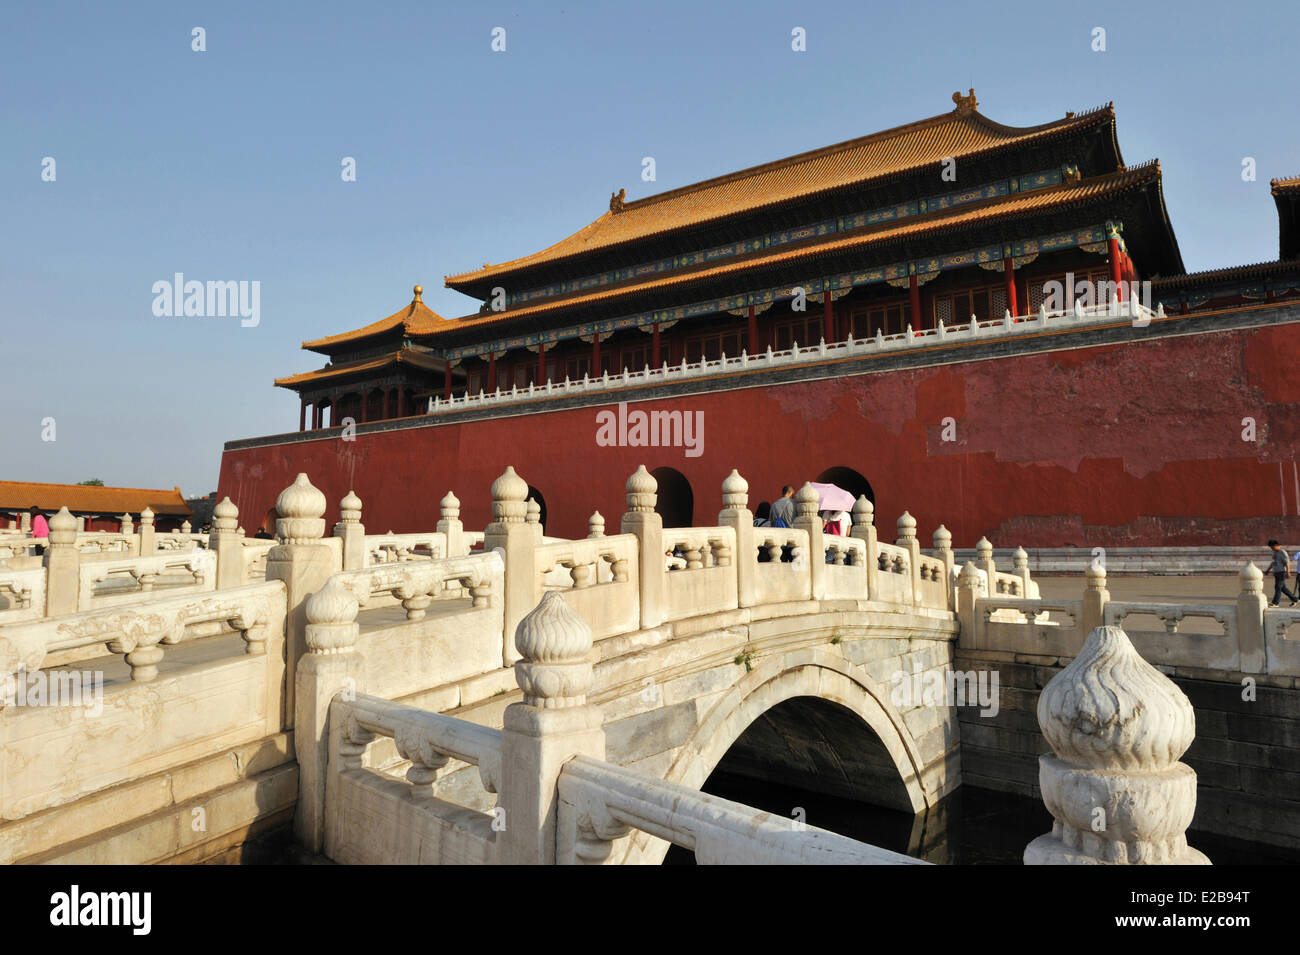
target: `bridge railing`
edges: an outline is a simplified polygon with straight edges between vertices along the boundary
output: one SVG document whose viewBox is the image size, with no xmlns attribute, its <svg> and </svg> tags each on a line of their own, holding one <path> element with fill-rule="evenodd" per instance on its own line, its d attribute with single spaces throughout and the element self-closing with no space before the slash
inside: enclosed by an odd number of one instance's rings
<svg viewBox="0 0 1300 955">
<path fill-rule="evenodd" d="M 10 625 L 0 629 L 0 811 L 1 819 L 16 820 L 124 782 L 202 759 L 223 748 L 265 738 L 283 729 L 285 665 L 285 586 L 278 581 L 217 592 L 177 596 L 141 595 L 135 604 Z M 176 662 L 168 665 L 169 649 L 222 634 L 243 639 L 222 654 L 218 643 L 195 658 L 176 650 Z M 0 860 L 9 861 L 17 851 L 8 839 L 0 841 Z M 107 654 L 123 655 L 128 672 L 119 675 Z M 67 669 L 58 661 L 79 655 L 84 662 Z M 96 646 L 105 656 L 85 659 Z"/>
<path fill-rule="evenodd" d="M 600 637 L 637 630 L 640 618 L 637 551 L 637 538 L 630 534 L 547 543 L 536 548 L 535 570 L 538 575 L 537 598 L 545 592 L 555 591 L 564 593 L 568 604 L 585 617 Z"/>
<path fill-rule="evenodd" d="M 215 589 L 215 556 L 204 549 L 195 551 L 80 563 L 79 570 L 77 608 L 81 611 L 133 602 L 138 595 L 152 592 L 156 587 L 170 591 L 185 590 L 202 591 Z"/>
<path fill-rule="evenodd" d="M 592 683 L 593 630 L 565 602 L 576 592 L 549 591 L 519 625 L 516 639 L 521 658 L 513 671 L 524 699 L 507 707 L 502 731 L 392 701 L 346 683 L 345 674 L 365 674 L 356 625 L 335 620 L 347 594 L 338 577 L 308 601 L 310 655 L 302 661 L 297 731 L 302 785 L 295 827 L 300 842 L 338 862 L 563 864 L 611 862 L 616 843 L 636 829 L 694 851 L 700 863 L 780 863 L 919 864 L 916 860 L 606 762 L 602 713 L 586 697 Z M 476 765 L 479 788 L 469 799 L 463 789 L 444 793 L 444 782 L 461 779 Z M 397 759 L 377 763 L 370 748 L 377 740 L 391 740 Z M 388 818 L 396 824 L 377 827 L 366 821 Z"/>
<path fill-rule="evenodd" d="M 826 599 L 862 599 L 862 595 L 868 593 L 869 569 L 867 565 L 867 547 L 865 542 L 856 538 L 827 535 L 824 539 L 823 569 L 824 591 L 820 596 Z"/>
<path fill-rule="evenodd" d="M 0 598 L 5 602 L 0 607 L 0 626 L 44 617 L 46 600 L 45 593 L 46 574 L 44 568 L 38 567 L 23 569 L 0 568 Z"/>
<path fill-rule="evenodd" d="M 1239 575 L 1239 592 L 1236 602 L 1193 604 L 1110 600 L 1104 568 L 1096 562 L 1088 568 L 1082 600 L 1046 600 L 1035 597 L 986 596 L 986 579 L 971 561 L 963 571 L 958 586 L 958 613 L 961 624 L 959 647 L 1066 657 L 1074 657 L 1097 626 L 1122 626 L 1141 655 L 1151 663 L 1173 667 L 1251 674 L 1300 675 L 1300 612 L 1268 609 L 1262 587 L 1262 573 L 1254 563 L 1246 563 Z M 1208 621 L 1188 627 L 1186 621 Z"/>
<path fill-rule="evenodd" d="M 370 563 L 388 563 L 418 559 L 436 559 L 448 556 L 445 535 L 437 533 L 412 534 L 395 534 L 390 532 L 383 535 L 366 535 L 365 540 L 367 553 Z"/>
<path fill-rule="evenodd" d="M 565 763 L 557 787 L 557 864 L 599 864 L 610 860 L 615 841 L 635 829 L 694 852 L 698 864 L 738 864 L 925 865 L 920 860 L 782 817 L 614 764 L 580 755 Z"/>
<path fill-rule="evenodd" d="M 737 581 L 735 558 L 737 550 L 736 533 L 732 527 L 719 527 L 705 528 L 668 528 L 662 530 L 663 558 L 658 565 L 664 569 L 644 568 L 642 573 L 661 574 L 665 619 L 674 620 L 693 615 L 737 608 Z"/>
</svg>

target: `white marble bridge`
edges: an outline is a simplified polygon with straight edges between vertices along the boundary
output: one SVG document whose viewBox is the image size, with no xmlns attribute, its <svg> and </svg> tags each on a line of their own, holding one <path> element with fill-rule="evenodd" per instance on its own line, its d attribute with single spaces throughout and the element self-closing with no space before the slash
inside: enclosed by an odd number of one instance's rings
<svg viewBox="0 0 1300 955">
<path fill-rule="evenodd" d="M 1093 629 L 1132 614 L 1166 614 L 1164 633 L 1133 634 L 1144 657 L 1173 666 L 1200 664 L 1285 680 L 1300 674 L 1300 655 L 1287 635 L 1300 616 L 1264 612 L 1257 571 L 1244 570 L 1237 605 L 1177 611 L 1109 602 L 1103 572 L 1093 569 L 1081 601 L 1042 601 L 1021 551 L 1011 572 L 997 569 L 987 540 L 959 573 L 944 527 L 923 554 L 911 515 L 899 516 L 894 544 L 878 541 L 871 503 L 858 500 L 850 537 L 824 536 L 812 487 L 799 491 L 794 528 L 754 527 L 742 476 L 725 478 L 716 527 L 664 528 L 656 509 L 656 483 L 643 467 L 630 477 L 619 534 L 594 513 L 586 539 L 545 538 L 525 481 L 510 468 L 491 486 L 493 521 L 483 533 L 465 531 L 450 493 L 434 533 L 367 536 L 356 495 L 345 497 L 331 535 L 326 536 L 326 499 L 303 475 L 279 497 L 276 542 L 245 540 L 229 500 L 218 506 L 211 539 L 125 540 L 120 552 L 93 546 L 65 512 L 53 518 L 44 558 L 24 554 L 25 541 L 0 536 L 11 555 L 0 567 L 0 828 L 0 862 L 154 862 L 237 858 L 242 844 L 289 822 L 303 847 L 339 863 L 654 863 L 675 843 L 705 862 L 916 862 L 910 858 L 699 791 L 725 757 L 730 771 L 921 814 L 962 783 L 957 700 L 898 691 L 910 685 L 952 686 L 955 645 L 1076 658 Z M 1138 825 L 1111 836 L 1080 838 L 1069 806 L 1050 802 L 1062 845 L 1112 861 L 1180 861 L 1190 805 L 1152 835 Z M 1199 613 L 1224 623 L 1220 638 L 1178 633 L 1177 620 Z M 92 673 L 103 681 L 93 706 L 87 688 Z M 33 704 L 28 691 L 40 684 L 47 701 Z"/>
</svg>

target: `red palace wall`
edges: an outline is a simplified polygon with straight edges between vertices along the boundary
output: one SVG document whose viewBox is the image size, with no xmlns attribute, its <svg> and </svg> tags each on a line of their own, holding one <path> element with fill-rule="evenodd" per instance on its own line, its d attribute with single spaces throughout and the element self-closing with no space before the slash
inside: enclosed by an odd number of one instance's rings
<svg viewBox="0 0 1300 955">
<path fill-rule="evenodd" d="M 283 489 L 302 471 L 327 495 L 329 526 L 337 519 L 337 502 L 352 488 L 361 498 L 367 532 L 432 530 L 439 518 L 439 501 L 449 488 L 460 498 L 465 527 L 481 530 L 490 520 L 490 484 L 509 463 L 546 498 L 548 534 L 585 537 L 587 517 L 597 508 L 606 518 L 608 533 L 618 533 L 625 479 L 639 465 L 676 468 L 692 484 L 695 525 L 716 524 L 722 480 L 735 466 L 750 483 L 750 508 L 834 466 L 852 467 L 871 482 L 882 539 L 893 540 L 895 519 L 906 508 L 916 517 L 923 546 L 941 521 L 953 532 L 955 547 L 969 547 L 984 534 L 997 546 L 1152 546 L 1261 543 L 1270 537 L 1300 542 L 1300 324 L 1216 332 L 638 402 L 628 409 L 703 412 L 703 454 L 688 458 L 682 448 L 599 447 L 596 414 L 616 404 L 429 427 L 224 452 L 218 494 L 231 496 L 250 535 Z M 1242 440 L 1245 417 L 1255 419 L 1256 442 Z M 955 441 L 944 441 L 944 418 L 955 419 Z"/>
</svg>

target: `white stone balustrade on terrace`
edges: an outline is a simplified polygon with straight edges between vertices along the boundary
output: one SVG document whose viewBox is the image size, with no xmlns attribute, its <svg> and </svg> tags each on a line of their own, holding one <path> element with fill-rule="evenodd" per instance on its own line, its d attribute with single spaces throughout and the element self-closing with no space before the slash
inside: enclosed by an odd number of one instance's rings
<svg viewBox="0 0 1300 955">
<path fill-rule="evenodd" d="M 1089 567 L 1082 600 L 1044 600 L 1014 596 L 1009 588 L 1020 576 L 1010 579 L 1006 596 L 988 596 L 986 582 L 972 562 L 967 564 L 957 584 L 958 613 L 962 624 L 961 647 L 1070 658 L 1076 657 L 1089 634 L 1098 626 L 1122 626 L 1144 660 L 1190 676 L 1202 670 L 1222 673 L 1300 676 L 1300 610 L 1268 609 L 1259 567 L 1248 562 L 1239 573 L 1240 593 L 1235 603 L 1200 604 L 1112 601 L 1106 586 L 1106 571 L 1098 562 Z"/>
<path fill-rule="evenodd" d="M 151 592 L 156 589 L 205 591 L 215 588 L 215 556 L 205 549 L 185 553 L 82 562 L 79 568 L 77 609 L 81 611 L 132 602 L 138 594 Z"/>
<path fill-rule="evenodd" d="M 0 634 L 0 819 L 12 823 L 0 841 L 0 859 L 11 861 L 24 845 L 42 841 L 38 821 L 24 827 L 27 817 L 154 773 L 179 767 L 237 743 L 262 740 L 283 730 L 285 586 L 274 581 L 217 592 L 176 596 L 148 595 L 143 606 L 109 608 L 2 626 Z M 49 679 L 51 689 L 75 690 L 82 698 L 59 705 L 21 705 L 15 683 L 39 674 Z M 69 821 L 63 837 L 73 838 L 100 830 L 94 810 Z M 66 668 L 59 661 L 87 657 L 86 650 L 95 647 L 120 659 L 104 658 L 85 670 Z M 147 803 L 158 798 L 153 792 L 138 796 Z M 88 685 L 92 670 L 99 687 Z M 103 691 L 96 703 L 91 689 Z"/>
<path fill-rule="evenodd" d="M 1001 319 L 978 321 L 973 314 L 968 322 L 916 331 L 909 326 L 902 332 L 827 344 L 823 339 L 818 345 L 801 347 L 795 342 L 791 348 L 750 355 L 744 351 L 738 356 L 721 355 L 719 359 L 646 368 L 578 380 L 565 380 L 470 395 L 454 396 L 449 400 L 436 395 L 429 400 L 428 413 L 436 414 L 529 401 L 541 397 L 569 396 L 688 381 L 698 379 L 819 364 L 836 359 L 868 357 L 935 345 L 946 342 L 981 341 L 1040 334 L 1069 328 L 1112 324 L 1124 318 L 1138 325 L 1164 316 L 1163 304 L 1152 310 L 1136 301 L 1126 301 L 1085 306 L 1078 302 L 1071 310 L 1050 311 L 1043 307 L 1039 312 L 1013 317 L 1006 311 Z"/>
<path fill-rule="evenodd" d="M 459 522 L 459 502 L 448 494 L 437 533 L 462 553 L 371 563 L 359 500 L 349 493 L 327 538 L 324 497 L 303 474 L 281 494 L 263 583 L 246 585 L 245 541 L 230 501 L 220 503 L 209 549 L 180 557 L 215 561 L 216 590 L 140 592 L 118 605 L 39 618 L 0 617 L 0 860 L 95 861 L 81 845 L 95 833 L 137 824 L 145 811 L 186 813 L 190 797 L 224 817 L 208 822 L 233 832 L 267 812 L 293 813 L 296 836 L 305 847 L 340 862 L 650 862 L 660 840 L 693 850 L 700 861 L 905 862 L 909 859 L 698 792 L 708 766 L 670 778 L 638 761 L 624 718 L 677 700 L 671 674 L 686 668 L 684 688 L 726 678 L 708 699 L 736 697 L 736 709 L 704 710 L 701 745 L 726 746 L 766 705 L 746 680 L 777 695 L 854 700 L 857 658 L 883 681 L 899 659 L 943 669 L 960 620 L 961 643 L 1076 654 L 1088 631 L 1109 619 L 1103 579 L 1091 574 L 1083 601 L 1040 601 L 1024 561 L 1011 573 L 998 570 L 990 549 L 957 576 L 947 529 L 935 530 L 933 551 L 922 555 L 911 515 L 899 516 L 895 544 L 880 544 L 870 501 L 858 499 L 849 537 L 824 534 L 810 485 L 798 491 L 794 528 L 755 528 L 743 476 L 726 476 L 716 527 L 663 528 L 654 478 L 642 467 L 628 479 L 620 534 L 607 534 L 603 516 L 592 514 L 588 537 L 570 542 L 544 538 L 524 480 L 509 467 L 491 487 L 493 518 L 476 553 Z M 952 726 L 951 711 L 918 706 L 905 712 L 871 711 L 914 810 L 943 795 Z M 1209 661 L 1240 667 L 1297 667 L 1286 632 L 1300 615 L 1249 617 L 1262 602 L 1257 569 L 1224 621 L 1236 650 Z M 11 690 L 23 673 L 103 677 L 100 723 L 75 709 L 16 705 Z M 74 525 L 57 515 L 42 577 L 15 570 L 0 578 L 0 592 L 35 608 L 40 586 L 82 569 Z M 1179 665 L 1204 637 L 1177 634 L 1145 641 L 1153 663 Z M 185 854 L 188 825 L 170 825 L 176 843 L 148 859 Z M 646 699 L 642 679 L 666 674 L 665 700 Z M 174 780 L 161 789 L 120 796 L 152 774 Z M 244 800 L 216 800 L 204 786 L 231 786 Z M 105 838 L 130 860 L 144 842 L 117 843 Z"/>
</svg>

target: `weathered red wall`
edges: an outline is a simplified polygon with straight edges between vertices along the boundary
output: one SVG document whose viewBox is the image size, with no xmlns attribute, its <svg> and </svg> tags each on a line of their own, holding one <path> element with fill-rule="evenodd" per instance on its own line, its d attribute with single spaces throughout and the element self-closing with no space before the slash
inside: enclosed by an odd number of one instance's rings
<svg viewBox="0 0 1300 955">
<path fill-rule="evenodd" d="M 443 426 L 225 452 L 218 491 L 236 502 L 249 533 L 300 470 L 328 495 L 330 523 L 337 519 L 337 503 L 351 487 L 364 500 L 363 521 L 371 532 L 433 529 L 445 491 L 455 489 L 467 527 L 481 529 L 490 519 L 489 485 L 509 463 L 546 498 L 549 534 L 583 536 L 592 510 L 605 514 L 608 533 L 617 533 L 625 478 L 639 465 L 676 467 L 693 485 L 696 525 L 715 523 L 722 479 L 736 466 L 751 484 L 751 507 L 835 465 L 859 470 L 873 486 L 882 539 L 893 539 L 896 516 L 906 507 L 917 519 L 923 546 L 941 521 L 953 532 L 956 547 L 969 546 L 984 534 L 998 546 L 1257 544 L 1271 536 L 1300 541 L 1296 467 L 1300 434 L 1300 325 L 1221 332 L 639 403 L 631 409 L 704 411 L 703 455 L 689 459 L 680 448 L 598 447 L 596 413 L 613 405 Z M 1245 416 L 1256 419 L 1257 442 L 1241 439 Z M 956 441 L 942 441 L 945 417 L 956 419 Z"/>
</svg>

